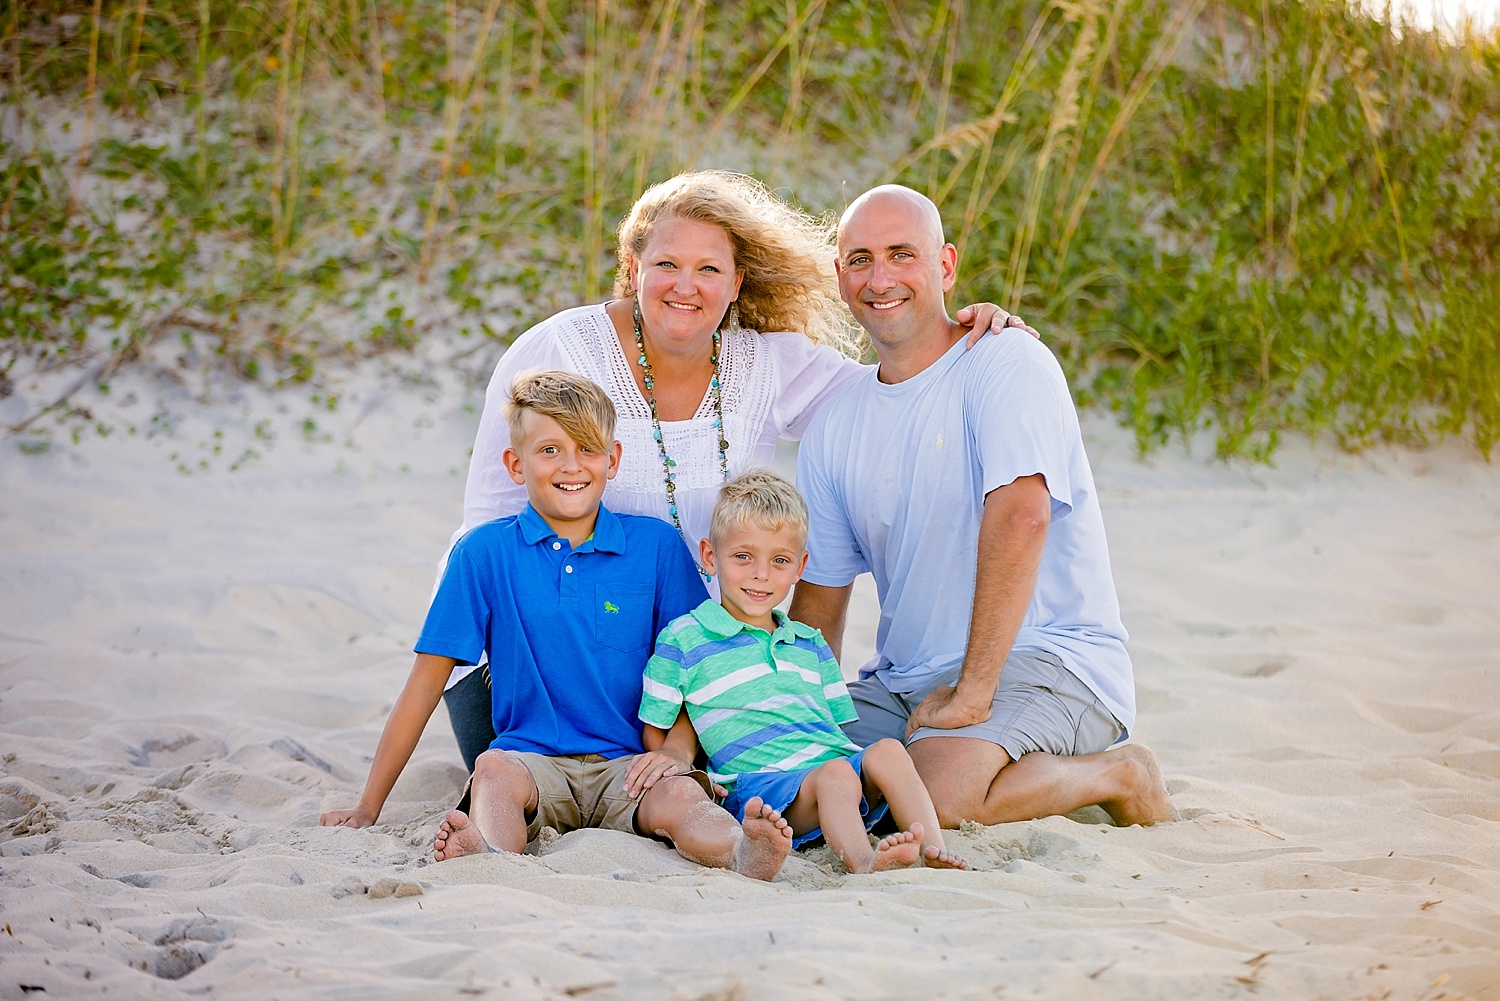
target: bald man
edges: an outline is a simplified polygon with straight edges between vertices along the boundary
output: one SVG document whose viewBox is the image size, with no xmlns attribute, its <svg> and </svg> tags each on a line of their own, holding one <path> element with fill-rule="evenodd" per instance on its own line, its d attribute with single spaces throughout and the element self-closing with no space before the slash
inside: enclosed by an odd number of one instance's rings
<svg viewBox="0 0 1500 1001">
<path fill-rule="evenodd" d="M 803 439 L 797 478 L 811 509 L 810 560 L 793 600 L 792 617 L 819 628 L 837 654 L 854 578 L 872 571 L 881 601 L 876 655 L 850 689 L 861 718 L 844 729 L 862 747 L 889 735 L 905 739 L 946 828 L 967 820 L 994 824 L 1065 813 L 1097 803 L 1120 825 L 1147 824 L 1176 818 L 1155 755 L 1142 745 L 1123 744 L 1135 715 L 1134 684 L 1094 485 L 1066 378 L 1048 349 L 1021 330 L 1009 329 L 965 351 L 965 329 L 948 315 L 944 299 L 954 282 L 958 258 L 932 202 L 911 189 L 892 185 L 871 189 L 852 203 L 840 221 L 837 269 L 842 297 L 871 338 L 880 361 L 876 371 L 822 408 Z"/>
</svg>

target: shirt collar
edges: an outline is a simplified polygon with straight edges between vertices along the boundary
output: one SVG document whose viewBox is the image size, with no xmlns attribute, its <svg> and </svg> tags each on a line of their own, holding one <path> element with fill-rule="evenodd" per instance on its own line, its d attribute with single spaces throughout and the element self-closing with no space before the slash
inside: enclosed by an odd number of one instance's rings
<svg viewBox="0 0 1500 1001">
<path fill-rule="evenodd" d="M 701 603 L 691 613 L 705 630 L 722 639 L 754 628 L 734 617 L 719 603 L 710 598 Z M 775 625 L 772 635 L 773 642 L 790 642 L 796 638 L 812 638 L 818 635 L 818 630 L 803 623 L 789 619 L 782 611 L 773 609 L 772 614 Z"/>
<path fill-rule="evenodd" d="M 626 539 L 622 523 L 618 517 L 601 504 L 599 508 L 594 531 L 591 537 L 578 545 L 575 551 L 597 551 L 621 554 L 626 550 Z M 537 545 L 550 539 L 557 538 L 557 534 L 529 502 L 517 518 L 524 541 L 530 545 Z"/>
</svg>

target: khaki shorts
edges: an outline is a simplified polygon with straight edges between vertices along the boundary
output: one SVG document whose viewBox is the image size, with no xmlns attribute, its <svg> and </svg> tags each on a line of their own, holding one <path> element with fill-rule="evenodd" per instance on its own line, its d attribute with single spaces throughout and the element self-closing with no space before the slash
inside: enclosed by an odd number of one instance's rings
<svg viewBox="0 0 1500 1001">
<path fill-rule="evenodd" d="M 550 827 L 560 833 L 587 828 L 598 828 L 640 834 L 635 825 L 635 816 L 642 798 L 631 799 L 624 791 L 625 778 L 636 754 L 611 759 L 595 754 L 563 756 L 550 756 L 531 752 L 503 751 L 523 764 L 533 777 L 538 793 L 536 811 L 527 820 L 527 841 L 535 840 L 543 827 Z M 705 771 L 695 770 L 684 775 L 694 779 L 712 799 L 712 785 Z M 471 791 L 466 787 L 458 808 L 468 811 Z"/>
</svg>

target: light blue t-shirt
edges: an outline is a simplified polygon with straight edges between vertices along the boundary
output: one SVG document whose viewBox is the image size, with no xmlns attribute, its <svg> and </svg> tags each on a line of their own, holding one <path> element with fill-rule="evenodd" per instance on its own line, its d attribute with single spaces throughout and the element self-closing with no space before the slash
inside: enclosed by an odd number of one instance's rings
<svg viewBox="0 0 1500 1001">
<path fill-rule="evenodd" d="M 803 579 L 839 588 L 867 570 L 875 576 L 881 605 L 875 658 L 861 669 L 861 676 L 875 674 L 890 691 L 906 694 L 922 691 L 963 661 L 973 603 L 979 530 L 985 494 L 1026 475 L 1043 474 L 1052 499 L 1051 518 L 1035 592 L 1013 648 L 1052 652 L 1093 691 L 1127 729 L 1135 722 L 1135 690 L 1095 486 L 1082 442 L 1077 416 L 1062 370 L 1046 346 L 1020 330 L 1006 330 L 967 350 L 962 339 L 918 376 L 894 385 L 880 383 L 873 372 L 824 406 L 811 425 L 799 452 L 798 481 L 810 507 L 809 560 Z"/>
</svg>

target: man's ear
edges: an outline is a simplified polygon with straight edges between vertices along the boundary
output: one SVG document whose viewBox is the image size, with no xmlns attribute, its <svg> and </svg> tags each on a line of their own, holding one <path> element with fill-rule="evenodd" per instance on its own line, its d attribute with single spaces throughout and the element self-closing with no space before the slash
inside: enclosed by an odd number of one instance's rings
<svg viewBox="0 0 1500 1001">
<path fill-rule="evenodd" d="M 942 287 L 944 292 L 950 291 L 956 282 L 957 250 L 953 244 L 949 243 L 943 246 L 941 254 L 942 280 Z"/>
<path fill-rule="evenodd" d="M 502 458 L 503 465 L 514 482 L 524 486 L 525 480 L 522 469 L 520 456 L 514 447 L 508 446 L 504 451 Z"/>
<path fill-rule="evenodd" d="M 840 298 L 846 305 L 850 305 L 848 296 L 845 291 L 843 276 L 843 267 L 841 261 L 836 257 L 834 261 L 834 266 L 839 289 L 839 294 Z"/>
</svg>

